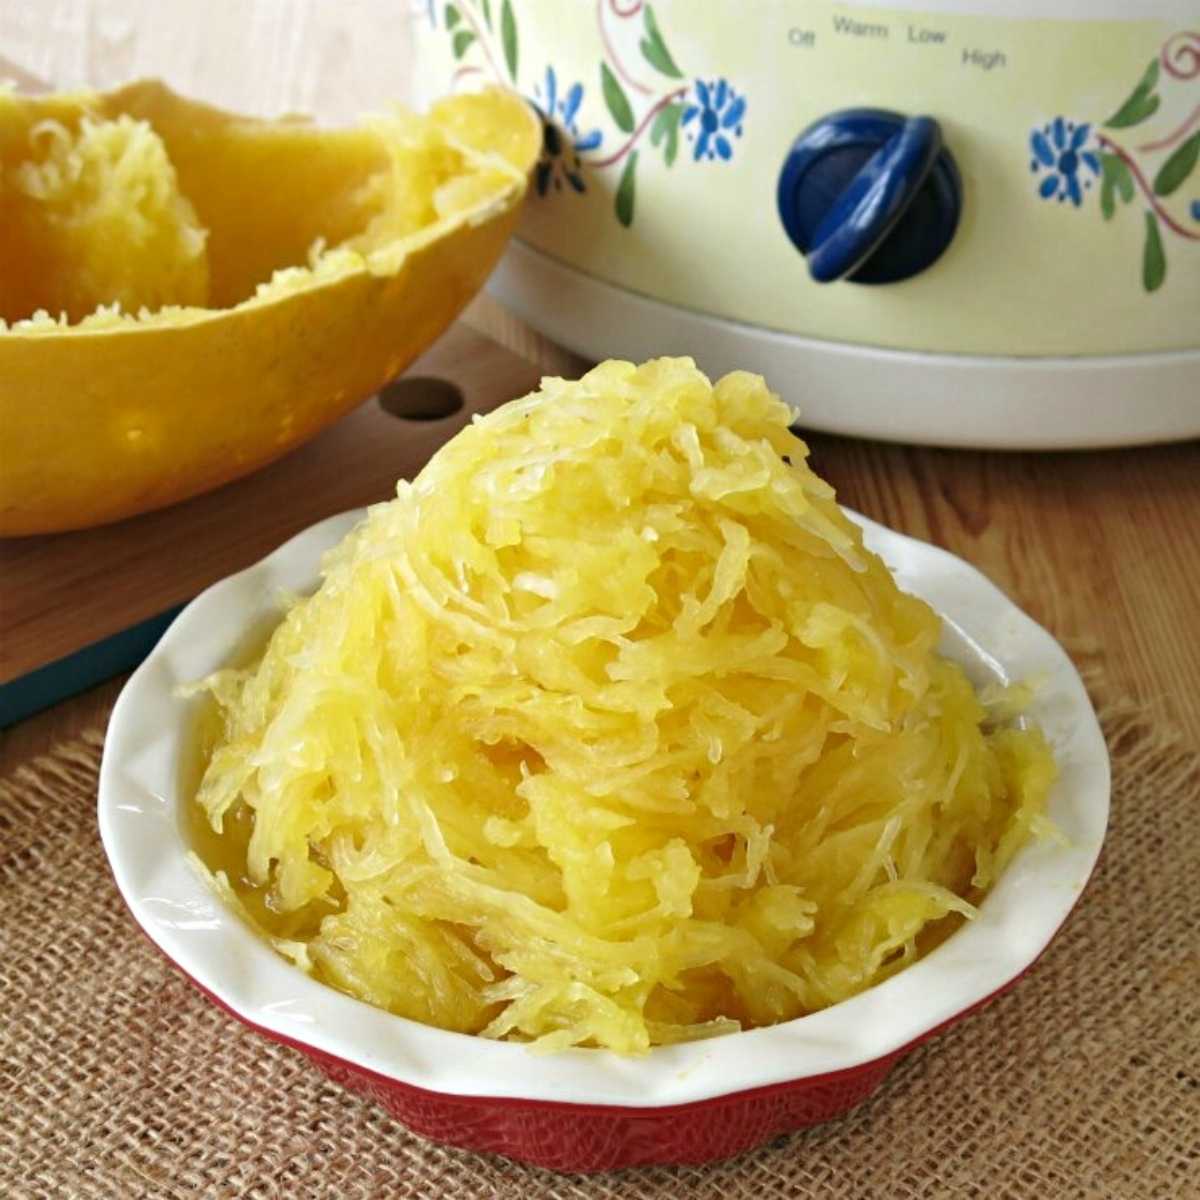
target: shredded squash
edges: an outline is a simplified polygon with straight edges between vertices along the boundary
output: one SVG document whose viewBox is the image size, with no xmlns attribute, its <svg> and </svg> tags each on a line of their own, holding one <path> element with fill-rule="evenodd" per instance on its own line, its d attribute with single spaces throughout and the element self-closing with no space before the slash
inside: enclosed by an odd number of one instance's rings
<svg viewBox="0 0 1200 1200">
<path fill-rule="evenodd" d="M 271 121 L 224 111 L 178 96 L 153 79 L 105 93 L 86 91 L 24 96 L 0 86 L 0 538 L 95 526 L 171 504 L 248 474 L 299 445 L 393 379 L 443 332 L 491 272 L 513 229 L 542 143 L 542 122 L 522 96 L 495 86 L 447 97 L 422 116 L 396 108 L 352 126 L 325 129 L 295 115 Z"/>
<path fill-rule="evenodd" d="M 959 667 L 935 655 L 940 620 L 925 602 L 902 592 L 811 468 L 784 406 L 755 374 L 733 373 L 713 385 L 685 358 L 602 364 L 576 383 L 555 379 L 466 428 L 326 559 L 320 590 L 291 606 L 256 663 L 205 680 L 217 716 L 198 793 L 197 851 L 221 889 L 280 951 L 324 982 L 405 1017 L 464 1032 L 533 1041 L 542 1049 L 592 1045 L 623 1052 L 796 1018 L 849 997 L 900 969 L 974 908 L 1020 845 L 1041 827 L 1055 763 L 1042 734 L 991 715 Z"/>
<path fill-rule="evenodd" d="M 184 191 L 164 140 L 148 121 L 121 114 L 111 119 L 83 116 L 75 129 L 46 117 L 27 130 L 25 157 L 6 167 L 0 162 L 0 197 L 10 240 L 22 259 L 0 279 L 0 332 L 57 334 L 70 329 L 104 330 L 146 323 L 164 325 L 203 317 L 211 301 L 209 235 Z M 500 195 L 506 180 L 502 163 L 471 164 L 436 125 L 398 109 L 390 115 L 366 118 L 362 128 L 377 144 L 375 170 L 349 192 L 362 231 L 329 249 L 324 234 L 312 237 L 305 262 L 279 267 L 239 300 L 272 300 L 366 269 L 381 272 L 395 265 L 406 239 L 432 235 L 440 223 Z"/>
<path fill-rule="evenodd" d="M 83 118 L 74 132 L 57 120 L 43 119 L 28 132 L 29 158 L 4 172 L 0 192 L 7 191 L 6 215 L 20 227 L 19 243 L 37 256 L 37 271 L 28 271 L 20 303 L 77 321 L 104 305 L 159 308 L 169 304 L 204 305 L 208 294 L 207 232 L 200 226 L 193 206 L 180 191 L 177 176 L 162 139 L 147 122 L 122 115 L 113 120 Z"/>
</svg>

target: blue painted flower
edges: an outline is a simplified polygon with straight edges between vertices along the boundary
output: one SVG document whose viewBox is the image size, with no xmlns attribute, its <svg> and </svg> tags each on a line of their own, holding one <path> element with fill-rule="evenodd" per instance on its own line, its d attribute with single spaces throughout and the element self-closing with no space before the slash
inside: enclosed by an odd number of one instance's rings
<svg viewBox="0 0 1200 1200">
<path fill-rule="evenodd" d="M 1038 193 L 1044 199 L 1070 200 L 1077 208 L 1081 205 L 1084 192 L 1101 173 L 1098 155 L 1088 145 L 1092 130 L 1089 123 L 1077 124 L 1060 116 L 1031 132 L 1030 145 L 1032 153 L 1031 172 L 1040 179 Z"/>
<path fill-rule="evenodd" d="M 584 93 L 583 86 L 577 81 L 561 94 L 554 67 L 547 66 L 544 84 L 534 88 L 534 104 L 542 120 L 543 132 L 542 152 L 534 175 L 539 195 L 545 195 L 551 186 L 561 191 L 564 178 L 576 192 L 583 193 L 586 189 L 581 169 L 581 154 L 597 149 L 602 144 L 602 130 L 594 128 L 584 133 L 579 128 L 579 113 Z"/>
<path fill-rule="evenodd" d="M 742 137 L 746 100 L 723 78 L 709 82 L 701 79 L 694 80 L 693 97 L 686 107 L 682 117 L 682 126 L 689 127 L 688 136 L 694 143 L 694 160 L 719 158 L 728 161 L 732 156 L 732 137 Z"/>
</svg>

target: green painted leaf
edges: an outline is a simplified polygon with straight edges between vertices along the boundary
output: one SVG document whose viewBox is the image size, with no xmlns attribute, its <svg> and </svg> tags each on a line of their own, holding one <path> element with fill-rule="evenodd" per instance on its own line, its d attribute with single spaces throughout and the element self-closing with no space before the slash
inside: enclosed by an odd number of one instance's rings
<svg viewBox="0 0 1200 1200">
<path fill-rule="evenodd" d="M 1120 111 L 1108 124 L 1110 128 L 1121 128 L 1135 126 L 1149 119 L 1160 108 L 1160 98 L 1155 94 L 1138 99 L 1138 103 Z"/>
<path fill-rule="evenodd" d="M 1142 78 L 1121 107 L 1103 124 L 1110 128 L 1125 128 L 1139 124 L 1154 114 L 1160 106 L 1160 99 L 1154 92 L 1159 76 L 1159 63 L 1156 57 L 1147 68 Z"/>
<path fill-rule="evenodd" d="M 651 6 L 647 4 L 644 10 L 646 37 L 640 41 L 641 51 L 648 62 L 663 74 L 673 78 L 682 78 L 682 73 L 676 65 L 663 40 Z"/>
<path fill-rule="evenodd" d="M 458 24 L 461 18 L 458 9 L 453 5 L 449 4 L 445 6 L 444 19 L 445 27 L 448 31 L 454 29 Z"/>
<path fill-rule="evenodd" d="M 453 35 L 452 44 L 452 49 L 455 60 L 461 59 L 465 52 L 476 39 L 474 33 L 467 29 L 461 29 Z"/>
<path fill-rule="evenodd" d="M 621 176 L 615 199 L 615 210 L 618 219 L 623 226 L 627 227 L 631 225 L 634 215 L 635 187 L 635 171 L 639 152 L 635 149 L 629 156 Z"/>
<path fill-rule="evenodd" d="M 1113 155 L 1101 155 L 1101 162 L 1102 175 L 1100 193 L 1100 206 L 1103 219 L 1108 220 L 1112 218 L 1115 212 L 1114 183 L 1111 163 L 1119 160 Z"/>
<path fill-rule="evenodd" d="M 1117 196 L 1127 204 L 1134 197 L 1134 184 L 1128 166 L 1118 155 L 1110 153 L 1102 153 L 1100 157 L 1102 174 L 1100 197 L 1101 212 L 1105 220 L 1111 219 L 1115 212 Z"/>
<path fill-rule="evenodd" d="M 1144 288 L 1148 293 L 1157 290 L 1163 283 L 1166 273 L 1166 264 L 1157 217 L 1148 210 L 1145 214 L 1145 226 L 1146 230 L 1143 254 L 1143 270 L 1142 275 Z"/>
<path fill-rule="evenodd" d="M 675 106 L 668 105 L 659 110 L 653 121 L 650 132 L 650 140 L 652 145 L 657 146 L 662 142 L 672 118 L 671 108 Z"/>
<path fill-rule="evenodd" d="M 490 0 L 480 0 L 480 4 L 488 30 L 492 30 L 492 17 L 491 13 Z"/>
<path fill-rule="evenodd" d="M 618 127 L 627 134 L 634 130 L 634 116 L 626 94 L 606 63 L 602 62 L 600 67 L 602 91 L 608 109 Z"/>
<path fill-rule="evenodd" d="M 1200 158 L 1200 130 L 1181 144 L 1162 165 L 1155 177 L 1153 185 L 1155 193 L 1161 196 L 1171 195 L 1190 176 Z"/>
<path fill-rule="evenodd" d="M 1133 201 L 1135 193 L 1135 186 L 1133 178 L 1128 166 L 1124 161 L 1119 158 L 1117 160 L 1118 168 L 1115 175 L 1115 184 L 1119 195 L 1122 201 L 1127 204 Z"/>
<path fill-rule="evenodd" d="M 510 0 L 503 0 L 501 11 L 501 37 L 506 65 L 512 80 L 516 83 L 518 67 L 518 41 L 516 24 Z"/>
<path fill-rule="evenodd" d="M 650 139 L 653 146 L 664 144 L 664 162 L 668 167 L 672 165 L 677 155 L 679 125 L 683 110 L 683 105 L 671 104 L 660 110 L 651 126 Z"/>
</svg>

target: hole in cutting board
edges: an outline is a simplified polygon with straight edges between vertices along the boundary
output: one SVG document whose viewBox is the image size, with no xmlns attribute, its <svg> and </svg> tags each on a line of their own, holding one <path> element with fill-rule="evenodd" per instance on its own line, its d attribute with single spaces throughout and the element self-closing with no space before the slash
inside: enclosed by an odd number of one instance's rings
<svg viewBox="0 0 1200 1200">
<path fill-rule="evenodd" d="M 419 421 L 432 421 L 444 419 L 453 415 L 462 409 L 464 402 L 463 393 L 457 385 L 449 381 L 432 377 L 416 376 L 402 378 L 387 385 L 381 390 L 378 397 L 381 408 L 390 415 L 406 420 Z"/>
</svg>

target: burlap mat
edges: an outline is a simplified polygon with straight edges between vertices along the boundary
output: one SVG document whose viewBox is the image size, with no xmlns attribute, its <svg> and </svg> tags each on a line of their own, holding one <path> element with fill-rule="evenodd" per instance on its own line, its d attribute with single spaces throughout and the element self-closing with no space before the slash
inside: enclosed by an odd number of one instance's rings
<svg viewBox="0 0 1200 1200">
<path fill-rule="evenodd" d="M 1200 1197 L 1200 760 L 1135 711 L 1109 711 L 1105 720 L 1116 771 L 1112 823 L 1102 863 L 1075 916 L 1036 969 L 1010 994 L 907 1058 L 876 1097 L 839 1122 L 787 1137 L 742 1158 L 707 1168 L 646 1169 L 574 1178 L 437 1146 L 410 1134 L 375 1107 L 327 1082 L 301 1055 L 248 1032 L 194 991 L 141 937 L 118 897 L 101 852 L 93 813 L 100 733 L 70 743 L 0 785 L 0 1197 L 308 1197 L 644 1197 L 761 1200 L 778 1197 L 929 1198 Z"/>
</svg>

